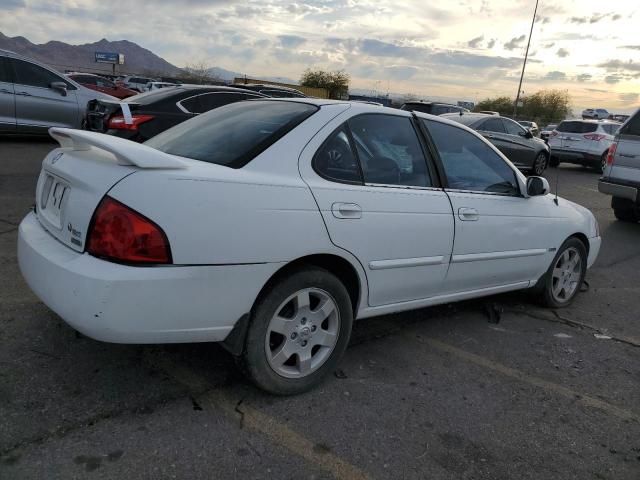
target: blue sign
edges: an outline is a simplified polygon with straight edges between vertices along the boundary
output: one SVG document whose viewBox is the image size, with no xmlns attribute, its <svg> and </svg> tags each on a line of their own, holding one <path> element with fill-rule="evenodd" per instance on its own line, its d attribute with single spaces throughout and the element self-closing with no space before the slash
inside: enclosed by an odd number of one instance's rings
<svg viewBox="0 0 640 480">
<path fill-rule="evenodd" d="M 124 63 L 124 55 L 122 54 L 110 52 L 95 52 L 95 62 L 101 63 L 122 64 Z"/>
</svg>

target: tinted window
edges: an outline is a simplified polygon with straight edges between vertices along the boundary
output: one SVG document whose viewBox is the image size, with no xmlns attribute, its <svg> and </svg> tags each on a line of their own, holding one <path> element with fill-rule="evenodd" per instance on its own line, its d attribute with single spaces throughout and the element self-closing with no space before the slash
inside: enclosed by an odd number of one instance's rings
<svg viewBox="0 0 640 480">
<path fill-rule="evenodd" d="M 313 161 L 313 166 L 315 171 L 322 176 L 333 181 L 352 183 L 361 183 L 363 182 L 359 167 L 351 145 L 346 127 L 343 125 L 333 133 L 323 144 L 315 155 Z"/>
<path fill-rule="evenodd" d="M 432 104 L 410 103 L 402 106 L 401 109 L 411 111 L 415 111 L 430 114 L 432 113 Z"/>
<path fill-rule="evenodd" d="M 578 121 L 563 121 L 557 126 L 556 130 L 560 132 L 571 133 L 589 133 L 597 131 L 598 124 Z"/>
<path fill-rule="evenodd" d="M 10 73 L 8 61 L 4 57 L 0 57 L 0 82 L 11 83 L 13 82 L 12 77 L 13 79 L 13 75 Z"/>
<path fill-rule="evenodd" d="M 633 117 L 625 123 L 624 127 L 620 131 L 621 134 L 629 135 L 633 135 L 640 136 L 640 110 L 635 113 Z"/>
<path fill-rule="evenodd" d="M 373 114 L 368 114 L 355 117 L 348 121 L 357 153 L 366 183 L 426 187 L 432 185 L 427 169 L 425 158 L 415 130 L 409 118 L 389 115 Z"/>
<path fill-rule="evenodd" d="M 488 132 L 506 133 L 502 123 L 501 119 L 497 118 L 492 118 L 485 121 L 478 130 L 490 131 Z"/>
<path fill-rule="evenodd" d="M 502 120 L 504 126 L 507 133 L 507 134 L 514 135 L 523 135 L 525 132 L 521 125 L 520 125 L 514 121 L 507 119 L 502 118 L 501 121 Z"/>
<path fill-rule="evenodd" d="M 316 106 L 306 104 L 281 101 L 257 101 L 255 102 L 238 102 L 221 107 L 181 123 L 149 140 L 146 144 L 163 152 L 239 169 L 311 115 L 317 111 Z"/>
<path fill-rule="evenodd" d="M 95 85 L 95 81 L 94 77 L 87 76 L 81 75 L 77 75 L 75 76 L 71 76 L 72 79 L 79 83 L 84 84 L 88 84 Z"/>
<path fill-rule="evenodd" d="M 32 63 L 16 59 L 11 59 L 14 68 L 15 78 L 16 79 L 15 83 L 23 85 L 46 88 L 49 88 L 51 83 L 56 82 L 64 82 L 62 78 L 46 69 Z"/>
<path fill-rule="evenodd" d="M 449 187 L 453 189 L 487 192 L 493 192 L 514 195 L 519 194 L 519 189 L 515 173 L 499 155 L 482 140 L 465 130 L 438 122 L 427 120 L 422 120 L 429 131 L 437 149 L 445 171 Z"/>
</svg>

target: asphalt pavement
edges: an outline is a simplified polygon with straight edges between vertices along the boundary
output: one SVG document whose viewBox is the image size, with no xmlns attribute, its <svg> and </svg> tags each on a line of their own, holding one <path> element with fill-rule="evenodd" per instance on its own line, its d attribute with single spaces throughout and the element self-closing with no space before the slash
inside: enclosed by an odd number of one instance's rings
<svg viewBox="0 0 640 480">
<path fill-rule="evenodd" d="M 242 378 L 229 355 L 216 344 L 153 346 L 117 345 L 97 342 L 76 333 L 32 294 L 20 276 L 16 256 L 17 225 L 34 201 L 35 184 L 43 156 L 56 145 L 46 140 L 0 137 L 0 479 L 167 479 L 566 479 L 640 479 L 640 225 L 617 222 L 609 206 L 610 198 L 597 192 L 597 172 L 566 164 L 546 172 L 553 189 L 565 197 L 591 209 L 599 220 L 603 241 L 600 257 L 587 276 L 589 287 L 570 308 L 554 311 L 537 307 L 521 292 L 356 322 L 350 347 L 335 374 L 313 392 L 285 399 L 261 393 Z"/>
</svg>

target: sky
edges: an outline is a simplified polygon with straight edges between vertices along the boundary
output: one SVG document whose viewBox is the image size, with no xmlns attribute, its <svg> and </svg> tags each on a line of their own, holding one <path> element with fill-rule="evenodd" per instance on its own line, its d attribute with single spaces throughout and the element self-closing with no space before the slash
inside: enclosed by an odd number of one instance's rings
<svg viewBox="0 0 640 480">
<path fill-rule="evenodd" d="M 201 63 L 251 75 L 280 76 L 297 79 L 306 68 L 343 69 L 351 75 L 351 87 L 382 93 L 413 94 L 422 98 L 446 98 L 471 101 L 502 95 L 515 96 L 536 0 L 302 0 L 295 2 L 263 0 L 164 0 L 144 1 L 106 0 L 0 0 L 0 31 L 9 36 L 21 35 L 36 43 L 58 40 L 79 45 L 101 39 L 134 41 L 178 66 Z M 640 2 L 636 0 L 540 0 L 522 89 L 525 95 L 547 88 L 567 89 L 575 112 L 588 107 L 607 108 L 610 112 L 625 113 L 640 107 Z"/>
</svg>

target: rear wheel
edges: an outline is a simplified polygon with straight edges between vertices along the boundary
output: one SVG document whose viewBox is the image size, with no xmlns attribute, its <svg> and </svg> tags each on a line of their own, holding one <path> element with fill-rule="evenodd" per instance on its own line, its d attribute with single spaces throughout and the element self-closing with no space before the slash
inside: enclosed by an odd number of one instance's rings
<svg viewBox="0 0 640 480">
<path fill-rule="evenodd" d="M 616 197 L 612 197 L 611 205 L 614 212 L 615 217 L 621 221 L 632 222 L 638 222 L 640 219 L 639 210 L 633 202 L 627 199 Z"/>
<path fill-rule="evenodd" d="M 540 300 L 543 305 L 554 308 L 561 308 L 570 305 L 579 291 L 586 273 L 587 261 L 587 254 L 585 246 L 579 239 L 572 237 L 565 241 L 560 248 L 547 272 L 541 279 L 536 291 Z"/>
<path fill-rule="evenodd" d="M 258 302 L 253 310 L 241 363 L 251 380 L 259 387 L 271 393 L 282 395 L 297 394 L 311 389 L 335 368 L 347 347 L 352 327 L 353 317 L 351 302 L 346 287 L 332 274 L 320 268 L 308 268 L 296 272 L 276 282 Z"/>
<path fill-rule="evenodd" d="M 535 159 L 533 164 L 532 171 L 536 176 L 541 176 L 546 169 L 548 162 L 547 156 L 544 152 L 540 152 Z"/>
</svg>

